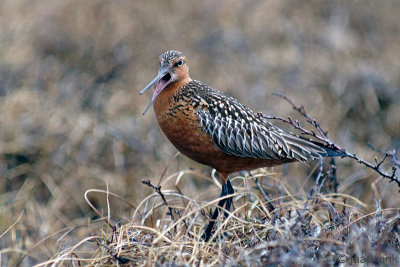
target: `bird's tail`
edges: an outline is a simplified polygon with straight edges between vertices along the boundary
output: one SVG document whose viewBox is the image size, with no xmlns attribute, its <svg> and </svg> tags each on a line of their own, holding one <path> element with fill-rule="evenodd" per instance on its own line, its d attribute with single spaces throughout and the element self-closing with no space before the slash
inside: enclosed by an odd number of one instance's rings
<svg viewBox="0 0 400 267">
<path fill-rule="evenodd" d="M 280 132 L 282 139 L 292 153 L 293 158 L 297 159 L 299 161 L 307 161 L 317 159 L 323 157 L 340 157 L 346 155 L 339 148 L 333 145 L 329 145 L 320 141 L 305 138 L 305 137 L 291 133 L 282 131 L 278 131 Z"/>
<path fill-rule="evenodd" d="M 324 150 L 327 154 L 323 156 L 330 157 L 341 157 L 346 155 L 343 151 L 335 146 L 331 146 L 321 143 L 317 141 L 310 141 L 314 144 L 317 145 Z"/>
</svg>

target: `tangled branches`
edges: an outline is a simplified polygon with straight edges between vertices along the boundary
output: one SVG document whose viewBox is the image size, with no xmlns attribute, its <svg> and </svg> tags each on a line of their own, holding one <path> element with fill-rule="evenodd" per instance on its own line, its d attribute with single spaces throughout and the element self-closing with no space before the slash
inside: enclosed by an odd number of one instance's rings
<svg viewBox="0 0 400 267">
<path fill-rule="evenodd" d="M 322 129 L 322 128 L 318 122 L 310 117 L 305 110 L 304 106 L 298 106 L 291 100 L 286 96 L 282 94 L 278 93 L 274 93 L 274 94 L 284 99 L 291 105 L 293 109 L 300 113 L 305 119 L 307 123 L 311 124 L 317 131 L 312 130 L 308 130 L 302 127 L 297 119 L 292 119 L 289 115 L 286 119 L 281 117 L 273 116 L 266 116 L 261 113 L 258 113 L 259 116 L 265 119 L 282 121 L 289 124 L 299 131 L 304 135 L 311 136 L 316 139 L 322 142 L 328 148 L 334 149 L 343 153 L 342 157 L 346 157 L 351 158 L 355 160 L 359 163 L 373 170 L 378 173 L 382 177 L 390 180 L 390 182 L 395 182 L 400 189 L 400 180 L 396 173 L 400 165 L 399 159 L 395 155 L 395 149 L 387 152 L 380 152 L 383 156 L 382 160 L 375 159 L 375 164 L 372 164 L 366 161 L 359 157 L 355 154 L 350 153 L 333 142 L 328 138 L 328 132 Z M 389 174 L 387 171 L 382 170 L 381 166 L 387 159 L 391 159 L 391 170 Z"/>
</svg>

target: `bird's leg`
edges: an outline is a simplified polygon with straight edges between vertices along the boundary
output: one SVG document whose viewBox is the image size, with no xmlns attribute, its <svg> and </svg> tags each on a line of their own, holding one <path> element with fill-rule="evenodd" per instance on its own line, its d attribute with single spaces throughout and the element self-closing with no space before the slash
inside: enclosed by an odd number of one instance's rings
<svg viewBox="0 0 400 267">
<path fill-rule="evenodd" d="M 206 240 L 204 241 L 208 241 L 211 236 L 212 228 L 213 230 L 214 225 L 219 213 L 219 209 L 223 207 L 223 206 L 227 200 L 228 199 L 222 199 L 218 202 L 218 206 L 214 211 L 211 219 L 205 230 L 205 232 L 202 237 Z M 220 197 L 221 198 L 227 195 L 228 193 L 227 184 L 225 183 L 222 184 L 222 189 Z"/>
<path fill-rule="evenodd" d="M 228 213 L 230 210 L 232 204 L 233 198 L 231 197 L 227 198 L 226 201 L 225 208 L 227 212 L 224 213 L 225 218 L 229 217 L 228 216 Z M 234 193 L 234 190 L 231 183 L 229 179 L 228 179 L 226 184 L 227 186 L 227 194 L 230 195 Z"/>
</svg>

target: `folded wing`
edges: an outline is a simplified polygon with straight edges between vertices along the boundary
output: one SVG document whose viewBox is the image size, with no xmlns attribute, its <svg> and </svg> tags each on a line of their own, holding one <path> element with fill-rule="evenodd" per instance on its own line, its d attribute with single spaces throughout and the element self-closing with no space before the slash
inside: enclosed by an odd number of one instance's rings
<svg viewBox="0 0 400 267">
<path fill-rule="evenodd" d="M 203 130 L 211 136 L 216 146 L 226 153 L 232 155 L 243 157 L 248 157 L 268 159 L 294 159 L 300 161 L 307 161 L 324 157 L 329 155 L 328 149 L 319 144 L 301 137 L 292 133 L 286 132 L 259 118 L 256 114 L 233 98 L 216 91 L 206 94 L 196 96 L 198 101 L 204 104 L 197 111 Z"/>
</svg>

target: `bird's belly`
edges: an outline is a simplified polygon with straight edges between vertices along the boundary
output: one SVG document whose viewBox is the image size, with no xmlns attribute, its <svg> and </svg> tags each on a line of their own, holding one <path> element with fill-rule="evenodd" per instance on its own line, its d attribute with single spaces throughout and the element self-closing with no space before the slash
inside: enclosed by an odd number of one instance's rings
<svg viewBox="0 0 400 267">
<path fill-rule="evenodd" d="M 189 119 L 179 118 L 169 118 L 165 120 L 159 120 L 159 124 L 164 133 L 174 146 L 184 155 L 200 163 L 212 166 L 210 158 L 215 156 L 225 154 L 216 146 L 215 146 L 210 136 L 202 130 L 198 121 Z"/>
<path fill-rule="evenodd" d="M 233 172 L 244 170 L 251 170 L 256 168 L 276 165 L 282 163 L 275 160 L 273 161 L 266 159 L 246 157 L 241 157 L 233 155 L 228 155 L 217 147 L 210 136 L 205 132 L 202 129 L 199 121 L 195 119 L 190 119 L 178 117 L 159 118 L 159 125 L 167 137 L 176 148 L 184 155 L 199 163 L 213 167 L 220 173 L 228 175 Z"/>
</svg>

